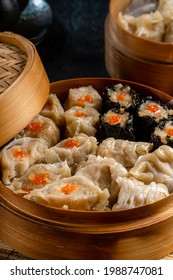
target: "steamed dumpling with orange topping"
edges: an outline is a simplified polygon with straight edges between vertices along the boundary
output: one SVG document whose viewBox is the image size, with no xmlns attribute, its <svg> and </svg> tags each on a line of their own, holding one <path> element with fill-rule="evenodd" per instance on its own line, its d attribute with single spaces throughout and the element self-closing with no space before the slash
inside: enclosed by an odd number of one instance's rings
<svg viewBox="0 0 173 280">
<path fill-rule="evenodd" d="M 22 177 L 18 178 L 14 178 L 12 182 L 8 187 L 10 189 L 14 192 L 20 194 L 29 193 L 33 190 L 36 189 L 40 189 L 44 187 L 45 185 L 50 184 L 57 181 L 62 178 L 71 176 L 71 171 L 65 160 L 64 162 L 62 162 L 51 164 L 36 164 L 28 168 L 26 172 Z"/>
<path fill-rule="evenodd" d="M 67 110 L 72 107 L 75 106 L 79 106 L 83 107 L 87 105 L 92 107 L 98 110 L 101 110 L 102 103 L 102 99 L 100 95 L 96 89 L 95 89 L 90 85 L 88 86 L 84 86 L 77 88 L 72 88 L 69 90 L 68 97 L 66 101 L 64 106 L 65 110 Z"/>
<path fill-rule="evenodd" d="M 72 176 L 68 178 L 64 178 L 54 183 L 47 185 L 40 190 L 36 189 L 32 191 L 28 194 L 23 197 L 28 199 L 40 204 L 47 205 L 59 208 L 69 209 L 76 210 L 89 210 L 98 211 L 96 210 L 103 211 L 107 206 L 108 202 L 109 194 L 107 189 L 102 190 L 92 182 L 92 181 L 85 177 L 75 175 L 77 176 Z"/>
<path fill-rule="evenodd" d="M 46 117 L 39 115 L 38 115 L 21 131 L 20 132 L 16 137 L 17 138 L 25 137 L 40 138 L 44 139 L 47 143 L 49 147 L 54 146 L 60 139 L 60 131 L 59 129 L 52 120 Z"/>
<path fill-rule="evenodd" d="M 12 141 L 1 150 L 0 154 L 0 158 L 2 174 L 2 180 L 4 184 L 10 184 L 13 178 L 23 176 L 24 174 L 30 166 L 35 164 L 38 163 L 44 162 L 45 158 L 45 152 L 48 148 L 46 141 L 42 139 L 31 138 L 29 137 L 25 137 L 25 138 L 14 140 Z"/>
<path fill-rule="evenodd" d="M 72 137 L 70 137 L 61 141 L 56 145 L 55 146 L 48 149 L 45 154 L 45 161 L 48 163 L 53 163 L 62 161 L 67 160 L 68 165 L 73 168 L 75 169 L 76 165 L 82 161 L 86 160 L 88 155 L 91 154 L 96 154 L 97 147 L 97 140 L 95 137 L 91 136 L 90 137 L 85 134 L 79 134 L 79 135 Z"/>
<path fill-rule="evenodd" d="M 87 134 L 89 136 L 95 136 L 95 135 L 97 131 L 96 127 L 99 121 L 99 112 L 94 108 L 90 106 L 87 105 L 83 107 L 78 106 L 74 106 L 65 112 L 66 130 L 66 137 L 70 137 L 83 133 Z"/>
</svg>

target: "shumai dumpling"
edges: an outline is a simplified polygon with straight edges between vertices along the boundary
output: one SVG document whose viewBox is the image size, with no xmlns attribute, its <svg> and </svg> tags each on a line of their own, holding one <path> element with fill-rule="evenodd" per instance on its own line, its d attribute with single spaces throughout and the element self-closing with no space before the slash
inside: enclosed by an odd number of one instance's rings
<svg viewBox="0 0 173 280">
<path fill-rule="evenodd" d="M 127 168 L 133 167 L 139 156 L 149 153 L 152 149 L 153 148 L 153 144 L 152 143 L 142 142 L 136 142 L 127 140 L 117 139 L 111 137 L 104 140 L 99 144 L 97 152 L 97 155 L 104 157 L 108 157 L 113 158 Z"/>
<path fill-rule="evenodd" d="M 70 137 L 61 141 L 56 145 L 52 147 L 47 150 L 45 155 L 45 159 L 47 163 L 53 163 L 62 161 L 67 160 L 68 165 L 73 168 L 75 168 L 78 163 L 87 159 L 88 154 L 95 154 L 97 149 L 97 140 L 95 137 L 91 136 L 90 137 L 84 134 L 79 134 L 79 135 L 72 137 Z"/>
<path fill-rule="evenodd" d="M 44 187 L 45 185 L 53 183 L 57 181 L 62 178 L 71 176 L 71 171 L 65 160 L 64 162 L 62 162 L 51 164 L 44 164 L 42 163 L 33 165 L 29 167 L 25 174 L 22 177 L 18 178 L 14 178 L 12 182 L 8 187 L 10 189 L 14 192 L 17 193 L 21 194 L 28 193 L 35 189 L 40 189 Z"/>
<path fill-rule="evenodd" d="M 88 106 L 90 106 L 98 110 L 98 112 L 101 108 L 102 104 L 102 99 L 100 95 L 97 90 L 93 88 L 94 87 L 90 85 L 88 86 L 84 86 L 77 88 L 72 88 L 69 90 L 68 97 L 64 105 L 65 110 L 67 110 L 74 106 L 78 106 L 83 107 L 87 105 Z"/>
<path fill-rule="evenodd" d="M 47 143 L 49 147 L 53 146 L 59 142 L 60 138 L 60 131 L 59 129 L 52 120 L 46 117 L 39 115 L 38 115 L 16 136 L 17 139 L 23 137 L 41 138 L 44 139 Z"/>
<path fill-rule="evenodd" d="M 0 153 L 0 157 L 2 174 L 2 180 L 4 184 L 10 184 L 13 178 L 23 176 L 30 166 L 39 163 L 43 162 L 45 158 L 45 152 L 48 148 L 47 144 L 45 140 L 36 138 L 25 137 L 20 139 L 14 140 L 12 141 L 3 148 Z"/>
<path fill-rule="evenodd" d="M 107 207 L 109 194 L 107 190 L 108 189 L 102 190 L 98 187 L 90 180 L 85 177 L 75 175 L 77 176 L 73 176 L 66 178 L 61 179 L 57 182 L 47 185 L 41 189 L 36 189 L 30 192 L 29 194 L 24 196 L 24 198 L 34 201 L 34 202 L 59 208 L 69 209 L 76 210 L 89 210 L 98 211 L 96 210 L 103 211 Z"/>
<path fill-rule="evenodd" d="M 54 94 L 50 93 L 46 102 L 43 108 L 40 112 L 40 116 L 41 115 L 48 118 L 52 119 L 57 126 L 57 127 L 61 129 L 64 125 L 65 124 L 64 109 L 61 104 L 60 101 L 56 95 L 57 94 Z"/>
<path fill-rule="evenodd" d="M 84 133 L 88 135 L 89 136 L 95 136 L 96 132 L 97 132 L 96 125 L 98 124 L 99 120 L 99 113 L 95 108 L 85 105 L 87 106 L 82 107 L 78 106 L 74 106 L 65 112 L 66 130 L 65 134 L 66 134 L 67 137 L 71 137 L 77 135 L 81 133 Z"/>
<path fill-rule="evenodd" d="M 134 178 L 119 177 L 117 180 L 118 185 L 119 183 L 120 190 L 118 195 L 118 199 L 117 201 L 112 208 L 112 210 L 131 208 L 133 208 L 141 206 L 155 202 L 168 196 L 169 194 L 167 187 L 164 184 L 152 182 L 148 185 L 143 183 L 144 182 L 139 181 Z"/>
</svg>

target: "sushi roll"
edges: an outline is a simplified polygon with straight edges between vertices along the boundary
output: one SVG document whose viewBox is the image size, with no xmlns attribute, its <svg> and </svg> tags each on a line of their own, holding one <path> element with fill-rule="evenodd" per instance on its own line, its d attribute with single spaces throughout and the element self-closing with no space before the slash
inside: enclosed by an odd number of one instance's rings
<svg viewBox="0 0 173 280">
<path fill-rule="evenodd" d="M 168 117 L 169 111 L 166 105 L 161 103 L 160 101 L 156 101 L 151 98 L 153 97 L 146 97 L 146 98 L 142 100 L 141 104 L 138 105 L 135 116 L 134 117 L 134 121 L 135 137 L 137 141 L 146 141 L 146 142 L 150 141 L 151 135 L 155 128 L 161 120 Z"/>
<path fill-rule="evenodd" d="M 113 85 L 109 87 L 106 87 L 102 94 L 103 101 L 104 107 L 104 112 L 108 111 L 109 109 L 116 108 L 121 110 L 122 112 L 123 110 L 133 112 L 135 108 L 140 102 L 140 98 L 139 94 L 132 90 L 130 86 L 126 84 L 127 85 L 122 85 L 120 82 L 119 84 Z"/>
<path fill-rule="evenodd" d="M 155 127 L 154 131 L 151 136 L 151 143 L 152 141 L 154 145 L 154 149 L 156 149 L 160 146 L 165 144 L 170 146 L 173 147 L 173 116 L 167 119 L 163 119 L 158 125 L 158 126 Z"/>
<path fill-rule="evenodd" d="M 99 131 L 98 135 L 103 139 L 100 139 L 101 141 L 109 137 L 114 137 L 112 138 L 118 139 L 135 140 L 134 134 L 133 123 L 133 115 L 128 112 L 117 112 L 117 110 L 116 109 L 112 109 L 107 112 L 101 115 L 100 116 L 100 120 Z"/>
</svg>

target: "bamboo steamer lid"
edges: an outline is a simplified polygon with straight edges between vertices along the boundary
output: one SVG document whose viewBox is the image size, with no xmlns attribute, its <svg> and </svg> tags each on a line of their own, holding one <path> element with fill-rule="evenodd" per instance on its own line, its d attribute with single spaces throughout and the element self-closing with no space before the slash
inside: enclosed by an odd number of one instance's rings
<svg viewBox="0 0 173 280">
<path fill-rule="evenodd" d="M 6 32 L 0 32 L 0 115 L 0 147 L 11 139 L 21 130 L 39 113 L 46 101 L 50 90 L 50 84 L 46 73 L 35 47 L 29 40 L 17 34 Z"/>
</svg>

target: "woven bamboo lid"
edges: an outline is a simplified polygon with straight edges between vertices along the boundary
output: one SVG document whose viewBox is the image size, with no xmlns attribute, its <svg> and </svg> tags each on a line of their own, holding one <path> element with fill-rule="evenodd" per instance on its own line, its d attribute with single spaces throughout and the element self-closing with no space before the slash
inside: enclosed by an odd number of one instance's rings
<svg viewBox="0 0 173 280">
<path fill-rule="evenodd" d="M 50 88 L 50 84 L 46 73 L 35 47 L 29 40 L 17 34 L 5 32 L 0 32 L 0 147 L 12 138 L 31 121 L 34 116 L 41 110 L 47 99 Z"/>
</svg>

